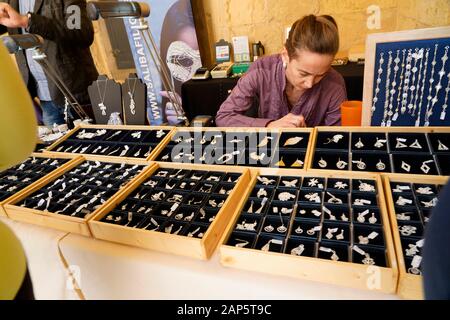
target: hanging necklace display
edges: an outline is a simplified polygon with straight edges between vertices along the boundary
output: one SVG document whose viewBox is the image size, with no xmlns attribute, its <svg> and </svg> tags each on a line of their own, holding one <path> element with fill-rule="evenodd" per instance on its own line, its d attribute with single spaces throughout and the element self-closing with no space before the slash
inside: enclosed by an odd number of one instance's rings
<svg viewBox="0 0 450 320">
<path fill-rule="evenodd" d="M 400 81 L 399 85 L 397 89 L 397 96 L 396 100 L 397 104 L 395 110 L 395 112 L 392 119 L 393 122 L 397 121 L 399 115 L 400 105 L 400 99 L 403 82 L 404 76 L 405 61 L 406 55 L 405 56 L 406 50 L 407 49 L 403 49 L 402 52 L 401 72 L 400 75 Z"/>
<path fill-rule="evenodd" d="M 429 54 L 430 48 L 427 48 L 426 51 L 425 55 L 424 70 L 422 79 L 421 90 L 421 94 L 419 99 L 419 103 L 416 121 L 415 124 L 416 127 L 420 126 L 420 122 L 422 110 L 423 101 L 425 88 L 425 84 L 428 68 L 428 64 Z"/>
<path fill-rule="evenodd" d="M 391 84 L 390 96 L 389 103 L 389 109 L 388 114 L 387 112 L 388 118 L 386 124 L 389 128 L 391 126 L 392 120 L 391 121 L 393 114 L 394 116 L 393 101 L 396 91 L 396 82 L 397 74 L 399 69 L 398 64 L 400 62 L 399 55 L 400 50 L 396 50 L 396 57 L 394 60 L 395 65 L 394 66 L 394 73 L 393 80 Z"/>
<path fill-rule="evenodd" d="M 446 45 L 444 54 L 442 58 L 441 57 L 442 65 L 441 69 L 439 72 L 439 81 L 435 88 L 436 90 L 436 95 L 434 99 L 433 100 L 433 105 L 437 102 L 438 98 L 438 94 L 442 86 L 441 82 L 443 77 L 445 73 L 446 68 L 445 68 L 448 58 L 448 54 L 449 46 L 447 46 Z M 442 107 L 442 111 L 440 116 L 440 120 L 444 120 L 445 116 L 444 105 Z M 447 82 L 446 97 L 444 104 L 448 103 L 447 102 L 448 92 L 449 85 Z"/>
<path fill-rule="evenodd" d="M 447 75 L 448 80 L 446 90 L 445 88 L 446 93 L 445 95 L 444 104 L 442 105 L 442 109 L 440 117 L 440 120 L 444 121 L 446 117 L 446 110 L 448 106 L 448 99 L 450 88 L 450 71 Z"/>
<path fill-rule="evenodd" d="M 434 108 L 436 103 L 438 102 L 439 92 L 442 88 L 442 79 L 445 74 L 445 69 L 446 63 L 448 59 L 448 52 L 449 46 L 447 46 L 446 45 L 444 54 L 441 59 L 442 63 L 441 70 L 438 72 L 439 78 L 437 85 L 435 87 L 435 95 L 431 101 L 431 108 L 429 112 L 427 112 L 428 119 L 426 119 L 425 126 L 429 126 L 429 118 L 433 113 Z"/>
<path fill-rule="evenodd" d="M 417 106 L 419 95 L 419 94 L 421 87 L 420 85 L 422 76 L 423 61 L 424 53 L 424 48 L 421 48 L 419 51 L 418 55 L 417 53 L 417 59 L 420 59 L 420 63 L 418 73 L 418 78 L 417 82 L 415 96 L 413 91 L 412 93 L 414 98 L 414 101 L 412 109 L 412 117 L 414 117 L 416 116 Z"/>
<path fill-rule="evenodd" d="M 431 68 L 431 73 L 429 81 L 430 85 L 429 86 L 427 101 L 428 99 L 425 115 L 425 119 L 424 126 L 429 126 L 429 119 L 433 112 L 432 108 L 434 105 L 434 103 L 431 103 L 435 101 L 435 98 L 437 102 L 437 97 L 432 97 L 433 84 L 435 80 L 434 77 L 436 61 L 436 59 L 438 44 L 437 45 L 436 43 L 434 52 L 433 59 L 431 63 L 432 67 Z"/>
<path fill-rule="evenodd" d="M 388 56 L 387 74 L 386 78 L 385 97 L 384 106 L 383 119 L 381 125 L 382 126 L 386 126 L 387 124 L 388 111 L 389 103 L 389 93 L 390 95 L 389 88 L 391 72 L 391 67 L 393 59 L 392 56 L 392 51 L 388 51 L 389 58 Z"/>
<path fill-rule="evenodd" d="M 415 84 L 417 69 L 417 63 L 420 57 L 419 50 L 420 49 L 416 48 L 414 54 L 412 54 L 412 58 L 414 59 L 414 65 L 411 70 L 412 74 L 412 79 L 411 84 L 409 88 L 411 95 L 408 95 L 409 103 L 407 102 L 408 113 L 411 114 L 414 106 L 413 102 L 414 98 L 414 94 L 416 87 L 416 82 Z"/>
<path fill-rule="evenodd" d="M 378 74 L 376 82 L 376 86 L 375 93 L 374 97 L 372 101 L 372 105 L 371 112 L 373 116 L 373 113 L 376 109 L 376 104 L 378 100 L 378 93 L 380 92 L 380 88 L 379 88 L 381 81 L 381 76 L 383 72 L 383 68 L 384 60 L 383 55 L 384 57 L 384 52 L 381 52 L 380 54 L 379 65 Z"/>
<path fill-rule="evenodd" d="M 408 50 L 408 55 L 406 59 L 406 69 L 404 83 L 402 90 L 401 115 L 405 113 L 407 108 L 407 103 L 408 91 L 410 79 L 411 71 L 412 52 L 412 48 Z"/>
<path fill-rule="evenodd" d="M 133 89 L 130 88 L 130 80 L 132 80 L 133 79 L 128 79 L 127 84 L 128 88 L 128 92 L 127 93 L 130 98 L 130 102 L 129 107 L 131 114 L 135 115 L 136 113 L 136 105 L 134 97 L 136 86 L 136 85 L 139 80 L 138 78 L 134 78 L 134 82 Z"/>
<path fill-rule="evenodd" d="M 98 105 L 99 108 L 102 114 L 102 115 L 106 116 L 107 114 L 106 112 L 107 108 L 105 104 L 105 100 L 107 91 L 108 84 L 108 80 L 106 78 L 105 83 L 105 88 L 102 96 L 100 86 L 100 80 L 97 80 L 96 83 L 99 96 L 100 102 Z"/>
</svg>

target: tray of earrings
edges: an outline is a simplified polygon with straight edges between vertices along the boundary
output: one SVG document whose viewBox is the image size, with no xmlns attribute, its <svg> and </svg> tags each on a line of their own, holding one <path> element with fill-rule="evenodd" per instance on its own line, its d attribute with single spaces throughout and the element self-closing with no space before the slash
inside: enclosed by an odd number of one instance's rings
<svg viewBox="0 0 450 320">
<path fill-rule="evenodd" d="M 6 201 L 4 208 L 8 216 L 13 220 L 35 224 L 60 230 L 90 236 L 91 234 L 86 221 L 91 217 L 116 194 L 128 185 L 132 179 L 140 174 L 149 165 L 144 161 L 137 161 L 133 164 L 113 160 L 105 162 L 83 156 L 79 156 L 73 160 L 63 165 L 57 173 L 47 176 L 45 180 L 41 180 L 19 193 L 12 199 Z"/>
<path fill-rule="evenodd" d="M 437 204 L 439 192 L 446 183 L 448 178 L 446 177 L 422 177 L 419 179 L 415 179 L 413 183 L 408 178 L 401 175 L 387 175 L 383 177 L 387 204 L 392 227 L 394 241 L 399 269 L 399 277 L 398 294 L 405 299 L 423 299 L 422 275 L 421 264 L 424 241 L 424 231 L 431 215 L 432 210 Z"/>
<path fill-rule="evenodd" d="M 394 128 L 378 127 L 348 127 L 342 128 L 328 127 L 321 127 L 316 129 L 313 143 L 314 147 L 309 158 L 308 169 L 317 170 L 362 171 L 377 173 L 397 173 L 423 175 L 447 175 L 449 170 L 447 162 L 450 158 L 447 145 L 450 145 L 450 128 L 412 128 L 398 127 Z"/>
<path fill-rule="evenodd" d="M 19 164 L 0 173 L 0 216 L 6 216 L 6 213 L 3 208 L 3 204 L 12 201 L 16 194 L 22 191 L 26 191 L 34 183 L 47 179 L 58 172 L 61 167 L 66 163 L 70 161 L 74 158 L 73 156 L 59 155 L 45 155 L 38 153 L 33 153 L 25 160 Z"/>
<path fill-rule="evenodd" d="M 307 159 L 307 153 L 312 129 L 254 130 L 235 128 L 203 128 L 203 130 L 182 128 L 177 130 L 172 136 L 171 140 L 157 158 L 157 161 L 193 164 L 226 165 L 235 165 L 253 167 L 263 167 L 282 168 L 303 169 Z"/>
<path fill-rule="evenodd" d="M 90 125 L 81 124 L 69 132 L 63 137 L 47 148 L 46 152 L 70 154 L 82 154 L 95 156 L 101 159 L 112 157 L 119 158 L 123 160 L 153 160 L 159 152 L 162 147 L 168 142 L 172 127 L 124 126 Z"/>
<path fill-rule="evenodd" d="M 205 165 L 201 167 L 184 164 L 172 164 L 159 162 L 152 164 L 152 169 L 134 183 L 132 188 L 122 193 L 120 197 L 96 215 L 89 223 L 93 234 L 95 238 L 116 242 L 159 251 L 201 259 L 208 259 L 215 249 L 228 223 L 241 199 L 242 194 L 248 186 L 250 181 L 250 173 L 248 169 L 236 167 L 223 168 Z"/>
<path fill-rule="evenodd" d="M 390 225 L 385 206 L 383 190 L 380 177 L 372 174 L 338 173 L 316 175 L 312 173 L 306 173 L 299 176 L 278 175 L 267 169 L 259 169 L 244 202 L 234 220 L 230 222 L 223 244 L 220 248 L 221 262 L 225 266 L 336 284 L 367 289 L 368 277 L 367 268 L 373 268 L 380 272 L 381 278 L 380 286 L 371 289 L 391 293 L 396 291 L 397 268 L 394 248 L 390 231 Z"/>
</svg>

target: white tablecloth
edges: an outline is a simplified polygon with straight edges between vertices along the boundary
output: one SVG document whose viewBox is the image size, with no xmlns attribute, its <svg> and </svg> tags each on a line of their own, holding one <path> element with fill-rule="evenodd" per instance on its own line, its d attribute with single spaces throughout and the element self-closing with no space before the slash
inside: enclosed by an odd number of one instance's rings
<svg viewBox="0 0 450 320">
<path fill-rule="evenodd" d="M 394 295 L 388 295 L 373 291 L 359 290 L 290 278 L 228 268 L 220 265 L 218 252 L 208 261 L 203 261 L 145 250 L 71 234 L 67 235 L 65 233 L 21 223 L 9 222 L 3 219 L 16 233 L 23 243 L 29 262 L 36 298 L 41 299 L 72 299 L 78 297 L 68 281 L 67 272 L 58 253 L 58 241 L 61 252 L 81 289 L 83 296 L 87 299 L 217 299 L 225 300 L 232 299 L 270 300 L 287 299 L 399 299 Z"/>
</svg>

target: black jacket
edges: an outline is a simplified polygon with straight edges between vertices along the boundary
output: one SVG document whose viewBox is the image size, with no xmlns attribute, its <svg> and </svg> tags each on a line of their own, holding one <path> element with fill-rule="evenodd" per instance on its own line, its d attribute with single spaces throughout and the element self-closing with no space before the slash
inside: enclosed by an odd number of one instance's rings
<svg viewBox="0 0 450 320">
<path fill-rule="evenodd" d="M 34 10 L 31 16 L 31 21 L 28 32 L 42 36 L 45 40 L 42 50 L 46 53 L 49 64 L 53 66 L 59 73 L 65 84 L 81 104 L 89 104 L 89 97 L 86 88 L 99 77 L 89 49 L 94 39 L 94 32 L 92 23 L 87 16 L 86 11 L 86 0 L 36 0 Z M 29 82 L 30 76 L 30 72 L 27 63 L 25 53 L 21 51 L 15 55 L 21 73 L 25 82 L 29 88 L 36 84 Z M 81 10 L 81 28 L 72 30 L 67 27 L 66 20 L 71 18 L 72 11 L 66 9 L 73 5 L 77 5 Z M 49 89 L 52 100 L 57 102 L 63 106 L 64 101 L 64 97 L 53 82 L 49 80 Z M 12 35 L 21 33 L 21 28 L 9 29 L 0 24 L 0 34 L 7 32 Z M 27 0 L 0 0 L 0 2 L 4 2 L 8 3 L 19 12 L 19 5 L 18 1 L 29 1 Z"/>
</svg>

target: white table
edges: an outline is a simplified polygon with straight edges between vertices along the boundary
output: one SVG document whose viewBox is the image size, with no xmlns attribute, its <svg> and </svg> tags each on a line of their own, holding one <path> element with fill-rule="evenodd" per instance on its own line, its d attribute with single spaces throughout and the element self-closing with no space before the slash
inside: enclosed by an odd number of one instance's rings
<svg viewBox="0 0 450 320">
<path fill-rule="evenodd" d="M 228 268 L 220 265 L 218 251 L 208 262 L 146 250 L 66 233 L 22 223 L 13 222 L 4 218 L 0 220 L 9 225 L 16 233 L 23 244 L 28 258 L 30 271 L 37 299 L 76 299 L 80 297 L 73 289 L 63 259 L 74 273 L 83 295 L 87 299 L 206 299 L 217 299 L 221 300 L 240 299 L 258 300 L 263 299 L 271 300 L 312 299 L 398 299 L 397 295 L 389 295 L 373 291 L 359 290 L 314 282 Z"/>
</svg>

